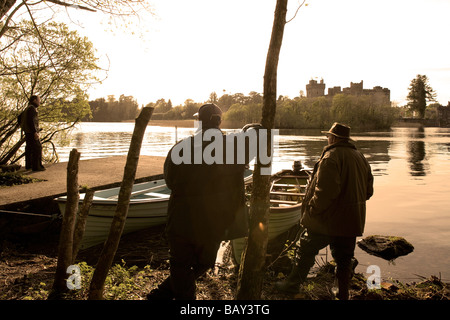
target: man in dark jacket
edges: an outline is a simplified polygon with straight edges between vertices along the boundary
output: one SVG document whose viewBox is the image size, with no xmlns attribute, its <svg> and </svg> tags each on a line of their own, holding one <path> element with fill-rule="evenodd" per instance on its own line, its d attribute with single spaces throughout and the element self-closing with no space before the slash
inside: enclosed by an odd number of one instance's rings
<svg viewBox="0 0 450 320">
<path fill-rule="evenodd" d="M 171 190 L 168 211 L 168 219 L 166 231 L 168 237 L 170 257 L 170 276 L 147 296 L 148 299 L 183 299 L 194 300 L 196 295 L 196 279 L 214 265 L 221 241 L 224 240 L 226 229 L 232 224 L 237 213 L 246 209 L 244 186 L 244 171 L 249 159 L 241 163 L 227 163 L 226 158 L 227 146 L 228 141 L 219 128 L 222 111 L 215 104 L 206 104 L 199 109 L 198 118 L 201 126 L 194 135 L 179 142 L 170 150 L 164 165 L 164 175 L 167 185 Z M 219 147 L 211 154 L 209 153 L 214 145 Z M 218 161 L 210 161 L 212 156 Z M 207 136 L 214 136 L 210 140 Z"/>
<path fill-rule="evenodd" d="M 330 130 L 325 132 L 328 138 L 328 143 L 314 168 L 312 176 L 302 204 L 302 212 L 301 225 L 305 228 L 300 237 L 292 271 L 285 281 L 277 282 L 276 286 L 280 291 L 291 292 L 298 292 L 299 286 L 306 278 L 315 261 L 315 257 L 322 248 L 330 245 L 332 255 L 337 265 L 336 276 L 338 280 L 338 299 L 347 300 L 349 296 L 349 284 L 352 273 L 352 261 L 357 236 L 361 236 L 364 230 L 366 213 L 366 202 L 373 194 L 373 177 L 370 166 L 363 154 L 357 150 L 350 137 L 350 127 L 335 122 Z"/>
<path fill-rule="evenodd" d="M 29 105 L 25 111 L 22 122 L 22 130 L 24 131 L 26 144 L 25 151 L 25 163 L 26 169 L 31 169 L 34 171 L 44 171 L 45 169 L 42 163 L 42 147 L 39 135 L 40 128 L 39 127 L 38 111 L 37 109 L 40 105 L 40 96 L 32 95 L 29 100 Z"/>
</svg>

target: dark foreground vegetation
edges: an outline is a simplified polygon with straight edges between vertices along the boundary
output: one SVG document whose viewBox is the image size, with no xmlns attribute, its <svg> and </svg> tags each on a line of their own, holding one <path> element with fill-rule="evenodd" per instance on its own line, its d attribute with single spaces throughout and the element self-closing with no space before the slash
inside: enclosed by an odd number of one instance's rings
<svg viewBox="0 0 450 320">
<path fill-rule="evenodd" d="M 2 239 L 0 247 L 0 300 L 47 300 L 52 287 L 57 260 L 57 222 L 49 226 L 47 232 L 31 236 L 14 236 Z M 147 293 L 157 286 L 169 273 L 167 245 L 163 236 L 163 227 L 157 227 L 123 236 L 112 268 L 106 281 L 104 300 L 145 300 Z M 335 286 L 333 262 L 318 262 L 306 283 L 298 294 L 288 296 L 275 291 L 273 284 L 288 273 L 290 262 L 288 255 L 277 255 L 269 265 L 264 282 L 262 297 L 265 300 L 334 300 L 333 287 Z M 381 289 L 368 291 L 365 277 L 358 273 L 353 276 L 351 288 L 351 300 L 450 300 L 450 285 L 433 276 L 414 283 L 402 283 L 394 280 L 381 283 Z M 197 300 L 234 300 L 237 281 L 237 269 L 231 257 L 228 244 L 224 244 L 223 262 L 204 276 L 198 281 Z M 80 252 L 78 259 L 82 277 L 80 290 L 68 291 L 65 300 L 87 300 L 90 279 L 102 246 L 96 246 Z"/>
<path fill-rule="evenodd" d="M 14 172 L 0 172 L 0 188 L 3 186 L 9 186 L 25 184 L 31 183 L 38 182 L 41 180 L 34 178 L 33 178 L 23 174 Z"/>
</svg>

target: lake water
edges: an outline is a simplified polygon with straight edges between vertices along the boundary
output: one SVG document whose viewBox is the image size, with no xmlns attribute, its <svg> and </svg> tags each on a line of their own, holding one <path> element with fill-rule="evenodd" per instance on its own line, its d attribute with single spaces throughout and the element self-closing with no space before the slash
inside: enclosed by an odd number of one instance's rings
<svg viewBox="0 0 450 320">
<path fill-rule="evenodd" d="M 375 178 L 375 194 L 367 203 L 367 220 L 364 236 L 377 234 L 399 236 L 403 237 L 414 245 L 414 252 L 406 256 L 399 257 L 392 263 L 370 255 L 357 247 L 354 255 L 359 261 L 358 272 L 366 273 L 368 265 L 376 265 L 380 267 L 382 279 L 393 278 L 408 282 L 435 275 L 446 281 L 450 280 L 450 128 L 394 128 L 385 132 L 352 133 L 356 146 L 364 153 L 372 167 Z M 83 123 L 74 132 L 71 144 L 66 147 L 58 147 L 60 161 L 68 161 L 70 150 L 76 148 L 81 154 L 81 159 L 100 158 L 116 155 L 126 155 L 134 128 L 134 123 Z M 278 147 L 273 164 L 273 171 L 290 168 L 294 160 L 300 160 L 306 168 L 312 168 L 326 144 L 326 140 L 319 130 L 285 130 L 275 137 Z M 195 129 L 149 126 L 146 131 L 141 151 L 142 155 L 165 156 L 175 141 L 192 134 Z M 231 133 L 236 130 L 224 130 Z"/>
</svg>

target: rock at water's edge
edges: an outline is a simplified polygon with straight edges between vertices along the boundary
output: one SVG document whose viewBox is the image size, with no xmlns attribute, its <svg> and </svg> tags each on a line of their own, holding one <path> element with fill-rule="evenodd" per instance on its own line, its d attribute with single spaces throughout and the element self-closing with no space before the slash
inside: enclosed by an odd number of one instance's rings
<svg viewBox="0 0 450 320">
<path fill-rule="evenodd" d="M 406 255 L 412 252 L 414 249 L 413 245 L 401 237 L 392 236 L 372 235 L 358 241 L 357 243 L 359 247 L 368 253 L 382 258 L 388 260 L 392 260 L 397 258 L 397 257 Z"/>
</svg>

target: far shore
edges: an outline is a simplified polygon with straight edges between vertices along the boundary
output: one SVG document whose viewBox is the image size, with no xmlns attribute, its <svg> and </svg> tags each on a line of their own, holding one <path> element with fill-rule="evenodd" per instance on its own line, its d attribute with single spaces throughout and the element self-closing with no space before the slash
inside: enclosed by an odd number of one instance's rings
<svg viewBox="0 0 450 320">
<path fill-rule="evenodd" d="M 174 127 L 189 128 L 193 128 L 194 126 L 194 121 L 196 120 L 154 120 L 150 119 L 149 124 L 151 126 L 155 126 Z"/>
<path fill-rule="evenodd" d="M 194 128 L 195 122 L 196 120 L 192 119 L 182 120 L 156 120 L 150 119 L 149 124 L 151 126 L 173 127 L 186 128 Z M 390 128 L 405 127 L 415 127 L 420 128 L 427 127 L 420 123 L 416 123 L 412 122 L 408 123 L 397 121 Z M 226 120 L 221 123 L 220 127 L 223 129 L 239 129 L 243 127 L 243 125 L 237 124 Z M 126 120 L 125 122 L 134 122 L 134 120 Z M 323 129 L 322 127 L 317 129 Z"/>
<path fill-rule="evenodd" d="M 196 120 L 191 119 L 185 120 L 154 120 L 150 119 L 149 124 L 151 126 L 158 126 L 171 127 L 190 128 L 194 128 L 194 124 Z M 234 126 L 226 121 L 222 121 L 221 128 L 225 129 L 229 129 L 242 128 L 239 126 Z"/>
</svg>

